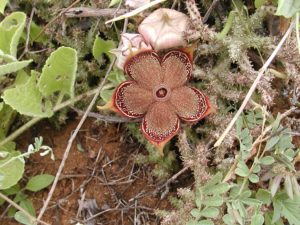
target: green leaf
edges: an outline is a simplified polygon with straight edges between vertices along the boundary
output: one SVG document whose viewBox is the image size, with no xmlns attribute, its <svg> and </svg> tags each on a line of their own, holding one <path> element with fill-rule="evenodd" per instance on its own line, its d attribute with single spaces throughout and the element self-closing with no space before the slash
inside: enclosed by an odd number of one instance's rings
<svg viewBox="0 0 300 225">
<path fill-rule="evenodd" d="M 35 217 L 36 216 L 36 212 L 32 202 L 30 199 L 26 198 L 20 202 L 20 206 L 24 209 L 31 215 Z"/>
<path fill-rule="evenodd" d="M 202 204 L 206 205 L 207 206 L 221 206 L 223 203 L 223 198 L 220 196 L 213 196 L 211 197 L 210 197 L 204 200 L 202 200 Z"/>
<path fill-rule="evenodd" d="M 219 172 L 213 176 L 205 185 L 205 186 L 202 187 L 202 189 L 208 189 L 213 186 L 222 181 L 222 174 L 223 173 Z"/>
<path fill-rule="evenodd" d="M 255 0 L 254 5 L 255 3 L 255 7 L 256 9 L 259 8 L 265 4 L 267 0 Z"/>
<path fill-rule="evenodd" d="M 27 184 L 25 188 L 27 190 L 35 192 L 39 191 L 49 186 L 53 181 L 55 177 L 51 175 L 47 174 L 40 174 L 42 175 L 37 175 L 31 178 L 30 179 Z"/>
<path fill-rule="evenodd" d="M 219 209 L 218 209 L 214 207 L 209 207 L 207 208 L 206 208 L 201 211 L 201 215 L 204 217 L 209 218 L 216 218 L 219 214 Z"/>
<path fill-rule="evenodd" d="M 76 76 L 77 66 L 77 53 L 74 49 L 67 47 L 60 47 L 55 51 L 51 53 L 44 66 L 42 70 L 41 76 L 38 82 L 38 86 L 41 93 L 45 96 L 49 96 L 55 92 L 59 91 L 63 94 L 68 94 L 72 98 L 74 95 L 74 85 Z"/>
<path fill-rule="evenodd" d="M 3 190 L 3 193 L 8 196 L 11 195 L 16 195 L 20 190 L 20 185 L 18 184 L 15 185 L 7 189 Z"/>
<path fill-rule="evenodd" d="M 39 42 L 43 44 L 46 44 L 48 40 L 47 36 L 43 33 L 41 35 L 40 32 L 42 31 L 42 28 L 39 26 L 33 21 L 31 22 L 30 31 L 30 37 L 31 43 L 34 39 L 35 42 Z M 40 33 L 40 36 L 36 39 L 36 38 Z"/>
<path fill-rule="evenodd" d="M 243 125 L 243 117 L 241 116 L 239 116 L 236 122 L 236 133 L 239 135 L 241 132 Z"/>
<path fill-rule="evenodd" d="M 36 77 L 33 73 L 28 81 L 28 82 L 23 85 L 18 85 L 14 88 L 9 89 L 5 90 L 2 97 L 5 103 L 9 105 L 21 114 L 29 116 L 38 117 L 50 117 L 53 115 L 52 106 L 51 102 L 43 97 L 38 88 L 36 84 Z"/>
<path fill-rule="evenodd" d="M 259 214 L 256 214 L 252 216 L 251 219 L 251 225 L 263 225 L 264 221 L 264 219 L 263 215 Z"/>
<path fill-rule="evenodd" d="M 103 90 L 100 92 L 100 96 L 105 102 L 109 102 L 111 99 L 114 92 L 114 90 Z"/>
<path fill-rule="evenodd" d="M 22 12 L 13 12 L 3 20 L 0 24 L 0 49 L 6 54 L 8 54 L 14 57 L 16 57 L 18 43 L 24 29 L 26 20 L 26 15 Z"/>
<path fill-rule="evenodd" d="M 291 177 L 287 175 L 288 176 L 285 176 L 284 186 L 285 190 L 289 197 L 289 198 L 293 199 L 293 188 L 292 184 Z"/>
<path fill-rule="evenodd" d="M 16 72 L 21 69 L 22 69 L 27 66 L 33 61 L 31 60 L 25 60 L 23 61 L 17 61 L 8 63 L 1 65 L 0 66 L 0 76 L 11 73 Z"/>
<path fill-rule="evenodd" d="M 102 54 L 106 54 L 110 59 L 112 61 L 113 61 L 114 55 L 108 51 L 112 50 L 111 49 L 115 48 L 115 43 L 111 40 L 104 40 L 96 36 L 93 46 L 92 52 L 95 59 L 98 61 L 101 59 L 102 55 Z"/>
<path fill-rule="evenodd" d="M 126 79 L 123 73 L 119 70 L 113 70 L 109 75 L 107 79 L 114 84 L 115 87 L 119 85 L 121 83 L 126 80 Z"/>
<path fill-rule="evenodd" d="M 235 225 L 235 223 L 236 225 L 235 220 L 233 216 L 229 214 L 225 214 L 222 218 L 224 223 L 227 225 Z"/>
<path fill-rule="evenodd" d="M 278 142 L 280 138 L 279 136 L 275 136 L 271 138 L 267 141 L 265 148 L 266 151 L 268 151 L 272 149 Z"/>
<path fill-rule="evenodd" d="M 15 213 L 14 218 L 15 220 L 22 224 L 29 225 L 34 225 L 31 221 L 23 212 L 19 211 Z"/>
<path fill-rule="evenodd" d="M 203 190 L 204 193 L 208 195 L 211 195 L 209 194 L 213 195 L 222 194 L 226 192 L 230 189 L 230 185 L 226 183 L 221 183 L 219 184 L 214 186 L 209 189 L 207 189 Z"/>
<path fill-rule="evenodd" d="M 268 190 L 263 189 L 259 189 L 256 194 L 256 199 L 257 199 L 263 202 L 264 204 L 269 205 L 271 202 L 272 195 L 271 194 Z"/>
<path fill-rule="evenodd" d="M 20 151 L 11 151 L 8 156 L 4 159 L 0 160 L 0 190 L 6 189 L 11 187 L 17 183 L 22 177 L 24 172 L 24 166 L 25 164 L 23 158 L 19 159 L 21 158 L 14 159 L 14 157 L 16 157 L 20 155 Z"/>
<path fill-rule="evenodd" d="M 252 183 L 257 183 L 259 181 L 259 177 L 255 174 L 250 174 L 249 179 Z"/>
<path fill-rule="evenodd" d="M 271 212 L 266 212 L 268 213 L 265 213 L 264 217 L 265 221 L 265 225 L 284 225 L 284 222 L 283 224 L 282 219 L 277 220 L 275 223 L 272 223 L 272 216 Z"/>
<path fill-rule="evenodd" d="M 4 12 L 4 10 L 8 2 L 8 0 L 0 0 L 0 13 L 3 14 Z"/>
<path fill-rule="evenodd" d="M 295 146 L 292 143 L 292 136 L 289 134 L 285 134 L 281 136 L 276 146 L 276 147 L 279 151 L 280 153 L 284 154 L 284 151 L 290 148 L 292 148 Z M 285 132 L 291 132 L 291 130 L 287 129 L 286 128 Z"/>
<path fill-rule="evenodd" d="M 275 14 L 275 15 L 282 16 L 283 16 L 287 18 L 293 17 L 296 13 L 300 11 L 300 1 L 298 0 L 278 0 L 278 5 L 277 10 Z"/>
<path fill-rule="evenodd" d="M 237 167 L 235 171 L 236 174 L 242 177 L 244 177 L 248 176 L 250 172 L 248 167 L 243 160 L 240 160 L 238 163 Z"/>
<path fill-rule="evenodd" d="M 271 131 L 272 134 L 276 132 L 278 130 L 280 123 L 281 115 L 282 114 L 278 113 L 276 118 L 272 125 L 272 133 Z"/>
<path fill-rule="evenodd" d="M 111 0 L 110 5 L 109 3 L 109 7 L 115 6 L 116 5 L 120 3 L 122 1 L 120 0 Z"/>
<path fill-rule="evenodd" d="M 194 218 L 199 219 L 201 216 L 201 211 L 198 209 L 192 209 L 190 213 L 191 213 L 191 214 Z"/>
<path fill-rule="evenodd" d="M 213 221 L 208 219 L 209 220 L 201 220 L 196 224 L 199 225 L 214 225 Z"/>
<path fill-rule="evenodd" d="M 281 216 L 285 217 L 288 221 L 290 225 L 298 225 L 300 220 L 300 198 L 298 197 L 294 197 L 294 199 L 282 199 L 282 196 L 285 196 L 283 195 L 279 195 L 279 197 L 275 198 L 273 202 L 274 212 L 272 220 L 272 223 L 275 223 Z"/>
<path fill-rule="evenodd" d="M 257 173 L 261 171 L 261 169 L 260 165 L 256 164 L 253 169 L 252 171 L 253 173 Z"/>
<path fill-rule="evenodd" d="M 258 161 L 262 164 L 265 165 L 270 165 L 274 163 L 275 161 L 275 159 L 271 156 L 266 156 L 262 158 Z"/>
<path fill-rule="evenodd" d="M 281 180 L 282 180 L 283 176 L 284 175 L 278 175 L 274 177 L 271 182 L 270 187 L 270 191 L 272 196 L 275 196 L 276 193 L 279 188 Z"/>
</svg>

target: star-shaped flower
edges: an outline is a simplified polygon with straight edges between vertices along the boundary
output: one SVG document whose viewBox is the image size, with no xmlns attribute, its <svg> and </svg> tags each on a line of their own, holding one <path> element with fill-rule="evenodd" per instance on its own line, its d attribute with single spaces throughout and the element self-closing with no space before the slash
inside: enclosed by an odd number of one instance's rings
<svg viewBox="0 0 300 225">
<path fill-rule="evenodd" d="M 190 122 L 195 122 L 202 119 L 213 110 L 208 99 L 201 91 L 195 88 L 187 86 L 187 82 L 192 78 L 192 56 L 188 51 L 182 50 L 174 50 L 170 51 L 161 58 L 155 51 L 149 50 L 140 52 L 132 56 L 125 62 L 124 69 L 125 72 L 131 79 L 120 84 L 116 89 L 113 95 L 111 105 L 113 110 L 127 117 L 134 118 L 142 118 L 141 129 L 144 135 L 152 144 L 156 145 L 162 156 L 163 154 L 163 147 L 172 137 L 178 133 L 180 125 L 180 120 Z"/>
</svg>

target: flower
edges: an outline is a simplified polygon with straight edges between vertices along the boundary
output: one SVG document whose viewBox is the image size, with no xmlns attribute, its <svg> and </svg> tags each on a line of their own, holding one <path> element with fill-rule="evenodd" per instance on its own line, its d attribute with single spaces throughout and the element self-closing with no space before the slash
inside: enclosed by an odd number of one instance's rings
<svg viewBox="0 0 300 225">
<path fill-rule="evenodd" d="M 126 0 L 125 2 L 125 6 L 127 6 L 132 9 L 135 9 L 147 4 L 150 3 L 150 0 Z"/>
<path fill-rule="evenodd" d="M 125 73 L 130 77 L 130 80 L 125 81 L 118 86 L 113 95 L 110 105 L 114 111 L 130 118 L 142 118 L 141 129 L 145 137 L 153 144 L 157 147 L 161 155 L 163 155 L 163 147 L 170 139 L 178 133 L 181 120 L 189 122 L 195 122 L 203 118 L 212 112 L 212 107 L 207 97 L 199 90 L 195 88 L 187 86 L 187 82 L 192 78 L 192 55 L 185 49 L 182 50 L 174 50 L 170 51 L 161 58 L 154 50 L 143 51 L 131 56 L 126 62 L 124 68 Z"/>
<path fill-rule="evenodd" d="M 190 20 L 188 16 L 182 13 L 172 9 L 160 8 L 155 11 L 145 18 L 138 28 L 139 33 L 143 36 L 147 43 L 148 43 L 156 50 L 171 48 L 182 46 L 186 46 L 187 42 L 184 36 L 184 34 L 190 26 Z"/>
<path fill-rule="evenodd" d="M 146 44 L 144 39 L 143 38 L 140 34 L 132 33 L 125 33 L 121 35 L 121 47 L 120 45 L 118 49 L 112 49 L 110 52 L 116 55 L 116 62 L 115 64 L 118 68 L 123 70 L 124 66 L 124 64 L 129 55 L 138 51 L 143 50 L 152 50 L 151 46 L 150 46 Z"/>
</svg>

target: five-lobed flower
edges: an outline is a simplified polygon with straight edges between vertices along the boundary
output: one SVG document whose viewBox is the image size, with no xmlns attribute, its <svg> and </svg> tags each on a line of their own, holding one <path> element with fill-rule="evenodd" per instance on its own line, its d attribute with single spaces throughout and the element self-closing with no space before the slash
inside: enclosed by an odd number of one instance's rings
<svg viewBox="0 0 300 225">
<path fill-rule="evenodd" d="M 145 137 L 153 144 L 157 147 L 161 155 L 163 155 L 163 148 L 168 141 L 178 133 L 180 125 L 180 120 L 190 122 L 195 122 L 200 120 L 212 112 L 212 107 L 207 97 L 199 90 L 195 88 L 187 86 L 192 76 L 192 55 L 188 48 L 179 50 L 171 50 L 161 57 L 156 52 L 152 50 L 141 51 L 130 56 L 125 63 L 124 70 L 130 79 L 122 83 L 117 87 L 109 104 L 112 110 L 130 118 L 142 118 L 141 129 Z"/>
</svg>

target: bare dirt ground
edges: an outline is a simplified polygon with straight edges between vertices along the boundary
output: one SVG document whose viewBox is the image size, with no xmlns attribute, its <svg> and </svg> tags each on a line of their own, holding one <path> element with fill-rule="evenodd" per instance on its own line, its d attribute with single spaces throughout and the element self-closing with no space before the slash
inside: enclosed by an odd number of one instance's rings
<svg viewBox="0 0 300 225">
<path fill-rule="evenodd" d="M 111 224 L 132 224 L 135 222 L 145 222 L 142 224 L 159 224 L 159 218 L 153 214 L 155 209 L 172 209 L 167 197 L 175 195 L 176 189 L 166 195 L 162 201 L 159 195 L 155 195 L 155 191 L 162 184 L 152 179 L 150 166 L 138 165 L 135 164 L 135 155 L 139 152 L 145 151 L 129 137 L 124 136 L 124 132 L 116 125 L 96 124 L 94 119 L 89 119 L 84 125 L 76 139 L 71 151 L 49 207 L 42 219 L 47 222 L 58 225 L 75 224 L 79 222 L 86 224 L 103 224 L 107 225 Z M 54 129 L 50 124 L 43 122 L 29 131 L 18 139 L 19 149 L 27 149 L 27 142 L 37 136 L 44 136 L 44 144 L 52 146 L 56 158 L 55 161 L 50 160 L 49 156 L 41 157 L 38 153 L 31 157 L 26 165 L 26 178 L 39 174 L 44 173 L 55 175 L 63 155 L 68 139 L 78 123 L 77 119 L 69 122 L 59 130 Z M 41 208 L 49 190 L 47 189 L 34 194 L 28 193 L 34 204 L 37 211 Z M 19 224 L 10 219 L 6 218 L 2 224 Z M 181 177 L 187 181 L 192 179 Z M 183 186 L 187 186 L 186 182 L 182 182 Z"/>
</svg>

